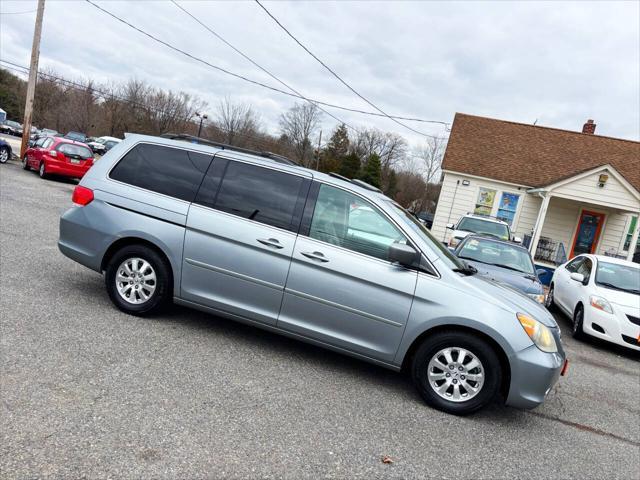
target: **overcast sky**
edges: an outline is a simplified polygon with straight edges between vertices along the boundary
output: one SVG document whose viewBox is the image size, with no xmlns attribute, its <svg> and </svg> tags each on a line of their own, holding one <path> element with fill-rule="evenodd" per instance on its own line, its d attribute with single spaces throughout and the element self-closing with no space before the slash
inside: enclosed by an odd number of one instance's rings
<svg viewBox="0 0 640 480">
<path fill-rule="evenodd" d="M 640 140 L 640 2 L 343 2 L 279 2 L 263 3 L 289 30 L 363 95 L 388 113 L 451 122 L 456 111 L 526 123 L 578 130 L 589 117 L 596 120 L 598 134 Z M 199 96 L 213 106 L 223 96 L 252 104 L 271 133 L 277 132 L 279 114 L 293 105 L 293 99 L 225 75 L 165 48 L 82 1 L 46 1 L 40 68 L 53 68 L 65 76 L 92 78 L 100 82 L 135 77 L 165 89 L 180 90 Z M 253 2 L 177 1 L 223 37 L 307 97 L 350 107 L 372 110 L 300 48 Z M 282 87 L 225 45 L 168 1 L 94 1 L 98 4 L 169 43 L 221 67 L 274 86 Z M 0 58 L 28 66 L 35 13 L 16 15 L 7 13 L 35 10 L 36 0 L 1 0 L 0 5 Z M 387 119 L 331 110 L 333 114 L 354 127 L 370 126 L 402 134 L 416 147 L 422 138 Z M 447 134 L 442 126 L 410 122 L 411 126 L 427 134 Z M 323 127 L 327 133 L 337 123 L 325 114 Z"/>
</svg>

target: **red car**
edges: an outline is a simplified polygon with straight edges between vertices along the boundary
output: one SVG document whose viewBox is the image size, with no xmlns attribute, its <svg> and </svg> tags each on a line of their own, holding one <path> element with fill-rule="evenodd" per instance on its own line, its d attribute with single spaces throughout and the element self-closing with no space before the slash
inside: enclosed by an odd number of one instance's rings
<svg viewBox="0 0 640 480">
<path fill-rule="evenodd" d="M 93 154 L 91 150 L 86 144 L 61 137 L 43 137 L 36 142 L 32 147 L 28 148 L 22 160 L 24 170 L 34 169 L 38 170 L 40 177 L 44 178 L 49 174 L 53 174 L 67 177 L 78 178 L 82 178 L 93 164 L 94 160 Z"/>
</svg>

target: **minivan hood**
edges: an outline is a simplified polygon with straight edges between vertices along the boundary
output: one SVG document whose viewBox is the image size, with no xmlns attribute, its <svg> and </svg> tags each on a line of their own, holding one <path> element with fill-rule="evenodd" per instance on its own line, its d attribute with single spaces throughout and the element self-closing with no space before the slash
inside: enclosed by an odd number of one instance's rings
<svg viewBox="0 0 640 480">
<path fill-rule="evenodd" d="M 548 327 L 557 328 L 557 323 L 553 317 L 546 308 L 530 298 L 511 287 L 491 280 L 478 274 L 463 277 L 463 281 L 470 287 L 474 289 L 477 294 L 488 300 L 516 313 L 520 312 L 528 314 Z"/>
<path fill-rule="evenodd" d="M 464 261 L 477 269 L 479 274 L 494 281 L 505 283 L 519 291 L 528 294 L 543 294 L 543 289 L 541 284 L 533 274 L 527 274 L 488 264 L 465 259 Z"/>
</svg>

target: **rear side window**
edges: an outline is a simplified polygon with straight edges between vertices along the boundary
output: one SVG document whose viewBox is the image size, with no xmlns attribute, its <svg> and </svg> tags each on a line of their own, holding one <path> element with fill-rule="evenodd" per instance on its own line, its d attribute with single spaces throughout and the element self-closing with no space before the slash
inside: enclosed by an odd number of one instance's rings
<svg viewBox="0 0 640 480">
<path fill-rule="evenodd" d="M 296 229 L 300 217 L 303 205 L 303 188 L 309 184 L 303 178 L 282 172 L 230 160 L 215 200 L 214 208 L 245 218 L 277 227 L 290 230 Z"/>
<path fill-rule="evenodd" d="M 57 151 L 71 158 L 75 158 L 86 159 L 94 157 L 91 152 L 88 148 L 79 145 L 67 144 L 63 143 L 57 147 Z"/>
<path fill-rule="evenodd" d="M 180 149 L 148 144 L 139 144 L 127 153 L 111 171 L 110 178 L 125 183 L 190 202 L 192 202 L 205 173 L 212 159 L 212 155 L 201 154 Z"/>
</svg>

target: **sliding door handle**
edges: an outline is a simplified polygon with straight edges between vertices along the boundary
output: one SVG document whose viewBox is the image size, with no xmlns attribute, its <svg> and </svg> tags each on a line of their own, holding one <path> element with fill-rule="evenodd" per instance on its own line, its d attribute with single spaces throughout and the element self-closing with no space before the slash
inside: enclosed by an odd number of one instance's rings
<svg viewBox="0 0 640 480">
<path fill-rule="evenodd" d="M 269 238 L 267 239 L 257 239 L 258 242 L 269 247 L 277 249 L 281 249 L 285 247 L 276 239 L 274 238 Z"/>
<path fill-rule="evenodd" d="M 301 252 L 302 255 L 312 260 L 318 261 L 319 262 L 324 263 L 329 261 L 321 252 L 315 251 L 313 252 Z"/>
</svg>

